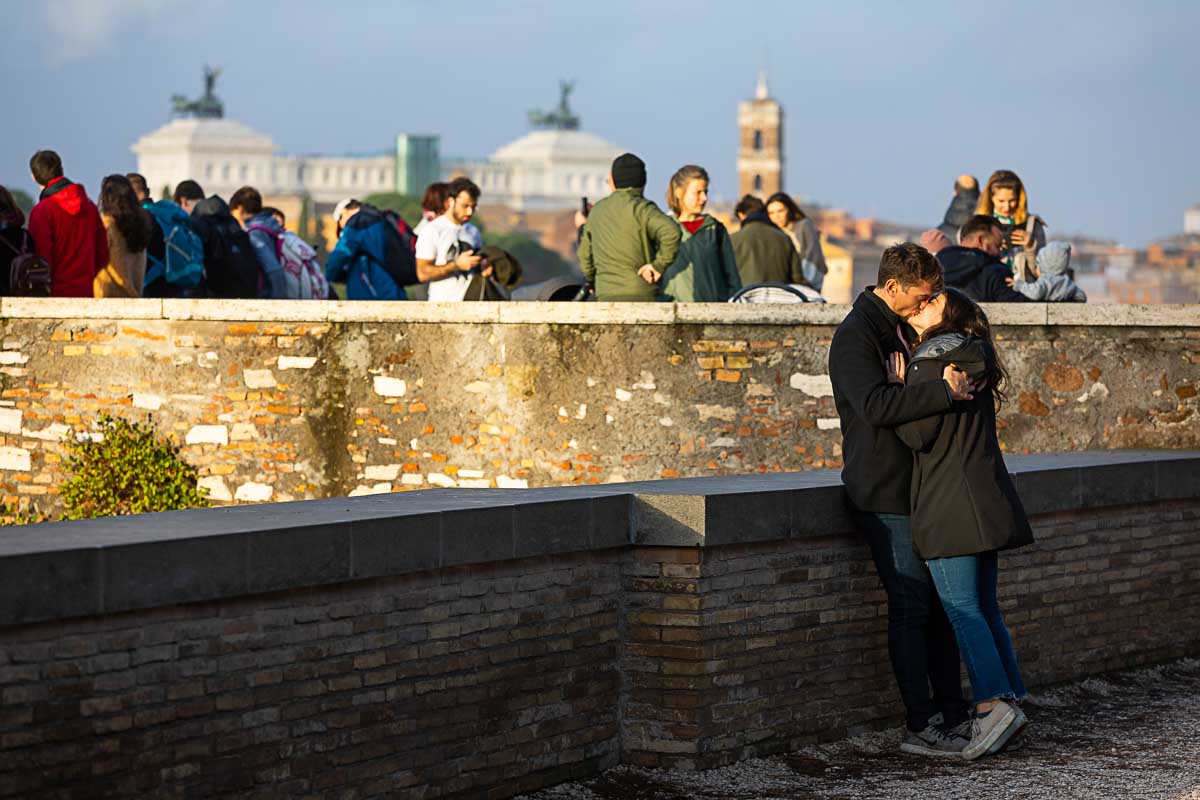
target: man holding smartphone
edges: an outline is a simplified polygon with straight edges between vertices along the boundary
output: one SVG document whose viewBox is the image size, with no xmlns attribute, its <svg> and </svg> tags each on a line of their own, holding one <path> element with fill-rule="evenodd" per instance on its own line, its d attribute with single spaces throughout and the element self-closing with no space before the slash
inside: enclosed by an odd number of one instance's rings
<svg viewBox="0 0 1200 800">
<path fill-rule="evenodd" d="M 478 253 L 483 245 L 477 228 L 467 225 L 474 214 L 480 193 L 480 188 L 464 176 L 450 182 L 448 186 L 448 205 L 445 213 L 425 225 L 417 239 L 416 248 L 417 271 L 422 280 L 429 282 L 428 299 L 435 302 L 462 302 L 470 280 L 469 272 L 480 269 L 485 276 L 491 274 L 491 268 Z"/>
</svg>

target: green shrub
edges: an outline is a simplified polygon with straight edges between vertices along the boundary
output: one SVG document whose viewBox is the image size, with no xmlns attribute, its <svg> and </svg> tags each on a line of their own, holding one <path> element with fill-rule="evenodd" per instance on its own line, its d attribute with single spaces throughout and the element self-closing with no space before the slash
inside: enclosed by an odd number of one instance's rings
<svg viewBox="0 0 1200 800">
<path fill-rule="evenodd" d="M 205 507 L 209 505 L 202 492 L 197 487 L 197 470 L 179 458 L 177 446 L 157 436 L 152 423 L 132 423 L 124 419 L 104 415 L 100 417 L 101 441 L 82 439 L 68 445 L 70 453 L 65 466 L 73 475 L 60 489 L 65 508 L 64 519 L 78 519 Z"/>
</svg>

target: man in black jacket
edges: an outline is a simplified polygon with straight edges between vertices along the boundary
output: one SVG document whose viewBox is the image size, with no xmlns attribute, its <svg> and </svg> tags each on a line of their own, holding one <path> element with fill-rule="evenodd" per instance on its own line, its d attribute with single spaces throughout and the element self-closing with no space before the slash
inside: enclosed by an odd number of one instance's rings
<svg viewBox="0 0 1200 800">
<path fill-rule="evenodd" d="M 941 380 L 912 386 L 889 382 L 886 364 L 895 352 L 907 354 L 916 335 L 904 320 L 919 312 L 942 287 L 942 273 L 937 261 L 920 245 L 905 243 L 888 248 L 882 256 L 876 286 L 866 288 L 836 331 L 830 348 L 829 371 L 843 436 L 843 479 L 851 512 L 866 540 L 888 597 L 888 651 L 907 714 L 907 730 L 900 747 L 905 752 L 938 757 L 957 757 L 967 740 L 952 730 L 967 719 L 967 706 L 962 697 L 958 649 L 954 635 L 925 565 L 913 552 L 909 514 L 913 455 L 893 430 L 901 424 L 946 412 L 955 400 L 970 399 L 973 391 L 964 373 L 948 365 Z"/>
<path fill-rule="evenodd" d="M 1013 289 L 1011 285 L 1012 270 L 999 260 L 1003 232 L 999 222 L 993 217 L 985 215 L 974 215 L 962 227 L 959 234 L 960 246 L 939 246 L 940 242 L 928 232 L 921 241 L 934 253 L 944 272 L 945 285 L 960 289 L 976 302 L 1031 302 L 1030 298 Z"/>
</svg>

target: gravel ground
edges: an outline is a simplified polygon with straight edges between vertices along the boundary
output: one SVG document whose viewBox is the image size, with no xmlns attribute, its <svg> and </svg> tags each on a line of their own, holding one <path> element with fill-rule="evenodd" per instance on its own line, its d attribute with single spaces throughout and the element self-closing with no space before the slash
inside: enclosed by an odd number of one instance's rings
<svg viewBox="0 0 1200 800">
<path fill-rule="evenodd" d="M 1200 692 L 1200 660 L 1189 659 L 1149 669 L 1105 676 L 1033 694 L 1024 707 L 1031 723 L 1010 751 L 974 762 L 936 761 L 898 752 L 900 728 L 700 773 L 674 772 L 617 767 L 590 781 L 565 784 L 522 797 L 526 800 L 660 800 L 789 798 L 796 800 L 868 799 L 1019 798 L 1026 800 L 1091 800 L 1095 798 L 1137 798 L 1141 800 L 1200 800 L 1200 714 L 1193 707 Z"/>
</svg>

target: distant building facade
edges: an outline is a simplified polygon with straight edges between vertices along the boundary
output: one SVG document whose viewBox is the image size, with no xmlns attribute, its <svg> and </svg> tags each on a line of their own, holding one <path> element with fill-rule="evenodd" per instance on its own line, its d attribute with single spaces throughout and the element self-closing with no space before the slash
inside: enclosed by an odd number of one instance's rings
<svg viewBox="0 0 1200 800">
<path fill-rule="evenodd" d="M 737 164 L 738 174 L 739 196 L 751 194 L 764 198 L 783 190 L 783 110 L 779 103 L 770 97 L 765 73 L 760 73 L 754 100 L 738 103 L 739 149 Z"/>
<path fill-rule="evenodd" d="M 1200 203 L 1188 209 L 1185 213 L 1184 220 L 1183 233 L 1191 235 L 1200 235 Z"/>
</svg>

